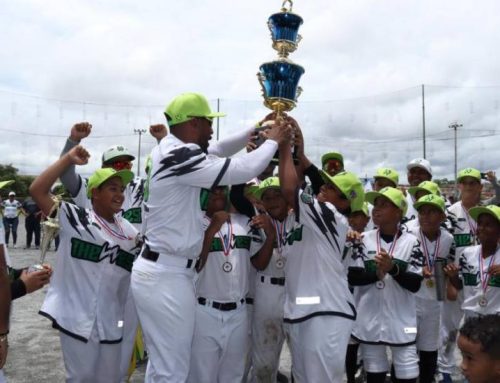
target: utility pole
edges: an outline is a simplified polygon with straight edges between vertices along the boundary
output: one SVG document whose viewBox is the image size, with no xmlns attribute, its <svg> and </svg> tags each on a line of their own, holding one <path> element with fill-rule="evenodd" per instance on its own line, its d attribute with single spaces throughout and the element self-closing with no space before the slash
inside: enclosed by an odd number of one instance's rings
<svg viewBox="0 0 500 383">
<path fill-rule="evenodd" d="M 426 158 L 426 135 L 425 116 L 425 94 L 424 85 L 423 83 L 421 87 L 422 95 L 422 121 L 423 141 L 423 158 Z"/>
<path fill-rule="evenodd" d="M 454 174 L 455 188 L 455 192 L 457 189 L 457 129 L 463 127 L 463 124 L 458 124 L 458 122 L 454 122 L 448 126 L 450 129 L 454 129 Z"/>
<path fill-rule="evenodd" d="M 134 133 L 138 134 L 139 135 L 138 146 L 137 165 L 137 172 L 136 176 L 140 176 L 140 167 L 141 149 L 141 138 L 142 134 L 146 133 L 146 129 L 135 129 L 134 127 Z"/>
</svg>

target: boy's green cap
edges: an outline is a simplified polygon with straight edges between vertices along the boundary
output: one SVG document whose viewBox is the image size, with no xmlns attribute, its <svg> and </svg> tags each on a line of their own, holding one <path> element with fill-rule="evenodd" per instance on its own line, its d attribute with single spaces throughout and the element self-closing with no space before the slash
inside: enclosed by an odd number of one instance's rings
<svg viewBox="0 0 500 383">
<path fill-rule="evenodd" d="M 208 101 L 202 94 L 196 93 L 183 93 L 175 98 L 166 108 L 164 113 L 167 119 L 169 126 L 173 126 L 187 121 L 197 117 L 206 118 L 211 119 L 215 117 L 222 117 L 226 115 L 225 113 L 211 111 Z"/>
<path fill-rule="evenodd" d="M 377 197 L 383 196 L 387 198 L 397 207 L 403 212 L 403 215 L 405 215 L 407 210 L 407 202 L 405 197 L 403 193 L 398 189 L 391 187 L 386 187 L 377 192 L 375 191 L 366 192 L 365 200 L 373 205 Z"/>
<path fill-rule="evenodd" d="M 468 177 L 472 177 L 476 179 L 480 182 L 481 182 L 481 174 L 479 170 L 472 168 L 466 168 L 459 171 L 457 178 L 457 182 L 459 182 L 460 183 L 463 178 Z"/>
<path fill-rule="evenodd" d="M 127 169 L 117 171 L 112 168 L 101 168 L 97 170 L 89 177 L 87 185 L 87 197 L 91 198 L 92 194 L 92 190 L 98 187 L 109 179 L 113 177 L 120 177 L 125 187 L 134 177 L 134 173 Z"/>
<path fill-rule="evenodd" d="M 418 186 L 409 188 L 408 191 L 414 198 L 416 194 L 416 193 L 420 191 L 425 191 L 428 193 L 440 196 L 441 192 L 439 187 L 435 182 L 429 181 L 422 181 Z"/>
<path fill-rule="evenodd" d="M 265 191 L 271 188 L 279 189 L 280 187 L 279 177 L 272 176 L 274 177 L 269 177 L 267 178 L 258 185 L 258 189 L 254 190 L 254 194 L 256 198 L 261 199 Z"/>
<path fill-rule="evenodd" d="M 495 205 L 488 205 L 486 206 L 479 206 L 471 208 L 469 211 L 470 216 L 476 221 L 477 221 L 479 216 L 482 214 L 488 214 L 494 217 L 500 224 L 500 207 L 499 207 Z"/>
<path fill-rule="evenodd" d="M 399 176 L 398 172 L 394 169 L 390 168 L 378 168 L 374 177 L 374 179 L 379 178 L 383 178 L 387 179 L 393 183 L 395 188 L 396 187 L 397 187 L 399 183 Z"/>
<path fill-rule="evenodd" d="M 421 206 L 426 205 L 431 205 L 436 207 L 444 213 L 446 212 L 445 203 L 444 199 L 441 196 L 433 194 L 427 194 L 418 199 L 418 201 L 414 204 L 414 208 L 418 211 Z"/>
<path fill-rule="evenodd" d="M 332 177 L 328 173 L 323 170 L 320 170 L 320 174 L 325 182 L 333 183 L 345 196 L 350 201 L 350 205 L 351 211 L 359 210 L 363 208 L 362 207 L 364 200 L 365 193 L 361 182 L 357 176 L 353 173 L 344 171 L 339 173 Z"/>
</svg>

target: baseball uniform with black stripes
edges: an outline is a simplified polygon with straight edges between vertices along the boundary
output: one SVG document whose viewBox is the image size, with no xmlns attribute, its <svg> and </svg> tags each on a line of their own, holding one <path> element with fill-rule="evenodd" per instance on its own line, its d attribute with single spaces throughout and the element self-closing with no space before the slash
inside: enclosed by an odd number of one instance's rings
<svg viewBox="0 0 500 383">
<path fill-rule="evenodd" d="M 404 288 L 391 276 L 387 273 L 383 279 L 369 284 L 354 287 L 354 293 L 356 297 L 358 315 L 352 334 L 353 338 L 361 343 L 361 349 L 366 371 L 372 373 L 388 372 L 389 368 L 386 353 L 387 345 L 391 348 L 396 375 L 400 379 L 411 379 L 418 376 L 418 361 L 415 344 L 417 333 L 417 322 L 415 294 Z M 386 242 L 377 229 L 363 233 L 362 246 L 355 247 L 353 253 L 354 266 L 363 268 L 367 271 L 376 272 L 377 268 L 374 258 L 381 249 L 385 249 L 392 256 L 393 260 L 398 266 L 399 270 L 421 275 L 422 271 L 423 259 L 418 239 L 413 235 L 404 231 L 400 230 L 392 241 Z"/>
<path fill-rule="evenodd" d="M 141 256 L 134 264 L 132 275 L 132 288 L 140 320 L 154 372 L 146 376 L 146 382 L 166 381 L 185 381 L 188 375 L 194 326 L 195 309 L 197 304 L 193 285 L 194 271 L 194 264 L 200 253 L 204 236 L 203 215 L 200 204 L 202 188 L 212 188 L 218 185 L 224 185 L 244 183 L 262 172 L 271 159 L 277 148 L 277 142 L 268 139 L 263 145 L 254 151 L 232 159 L 222 158 L 204 153 L 197 144 L 183 142 L 172 134 L 164 138 L 152 151 L 152 164 L 145 189 L 147 190 L 144 201 L 144 227 L 149 258 Z"/>
<path fill-rule="evenodd" d="M 110 223 L 101 218 L 92 210 L 86 210 L 63 201 L 59 210 L 60 232 L 60 243 L 56 258 L 56 262 L 47 295 L 39 313 L 53 321 L 53 327 L 60 330 L 62 348 L 68 379 L 78 377 L 79 381 L 88 381 L 103 382 L 118 381 L 120 373 L 121 342 L 124 336 L 124 311 L 130 284 L 130 277 L 133 262 L 139 250 L 136 240 L 138 232 L 131 224 L 119 215 L 115 215 L 115 223 Z"/>
<path fill-rule="evenodd" d="M 285 274 L 286 278 L 284 314 L 285 330 L 289 339 L 292 356 L 293 375 L 298 382 L 341 382 L 343 377 L 345 356 L 351 330 L 356 314 L 353 297 L 349 290 L 346 274 L 341 260 L 348 229 L 347 219 L 337 211 L 335 207 L 329 203 L 320 202 L 314 197 L 310 188 L 297 189 L 296 208 L 287 222 L 287 236 L 284 250 L 286 258 Z"/>
</svg>

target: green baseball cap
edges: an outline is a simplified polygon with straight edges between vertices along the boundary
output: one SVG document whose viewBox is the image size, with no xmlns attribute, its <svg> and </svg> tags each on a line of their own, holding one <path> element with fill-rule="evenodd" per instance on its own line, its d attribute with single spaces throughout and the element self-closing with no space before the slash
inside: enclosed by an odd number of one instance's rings
<svg viewBox="0 0 500 383">
<path fill-rule="evenodd" d="M 427 194 L 418 199 L 418 201 L 414 204 L 414 208 L 418 211 L 421 206 L 426 205 L 431 205 L 436 207 L 444 213 L 446 212 L 445 203 L 444 199 L 440 195 L 432 194 Z"/>
<path fill-rule="evenodd" d="M 378 192 L 374 191 L 367 192 L 365 196 L 366 201 L 374 205 L 376 198 L 383 196 L 387 198 L 398 208 L 403 212 L 403 215 L 405 215 L 407 210 L 407 202 L 403 193 L 398 189 L 391 187 L 385 187 Z"/>
<path fill-rule="evenodd" d="M 462 179 L 466 177 L 471 177 L 477 179 L 480 183 L 481 181 L 481 174 L 479 170 L 472 168 L 466 168 L 459 171 L 457 178 L 457 182 L 461 182 Z"/>
<path fill-rule="evenodd" d="M 115 145 L 110 147 L 104 152 L 103 153 L 102 158 L 102 162 L 103 164 L 110 161 L 111 160 L 118 157 L 126 156 L 131 160 L 129 161 L 133 161 L 135 158 L 124 145 Z"/>
<path fill-rule="evenodd" d="M 1 189 L 14 183 L 16 181 L 12 180 L 8 180 L 6 181 L 0 181 L 0 189 Z"/>
<path fill-rule="evenodd" d="M 394 169 L 390 168 L 378 168 L 375 175 L 374 174 L 374 179 L 379 178 L 384 178 L 390 181 L 394 184 L 394 187 L 397 187 L 399 182 L 399 176 L 398 172 Z"/>
<path fill-rule="evenodd" d="M 364 200 L 365 195 L 362 183 L 359 179 L 354 173 L 350 172 L 343 171 L 339 173 L 334 176 L 330 176 L 328 173 L 323 170 L 320 170 L 320 174 L 325 182 L 331 183 L 335 185 L 344 195 L 350 202 L 351 211 L 361 210 Z"/>
<path fill-rule="evenodd" d="M 258 185 L 258 189 L 254 189 L 254 194 L 256 198 L 261 199 L 265 191 L 271 188 L 280 189 L 280 185 L 279 178 L 274 176 L 273 177 L 269 177 L 267 178 Z"/>
<path fill-rule="evenodd" d="M 98 187 L 109 179 L 113 177 L 120 177 L 122 181 L 124 186 L 128 184 L 134 177 L 134 173 L 127 169 L 117 171 L 112 168 L 101 168 L 97 170 L 89 177 L 87 185 L 87 197 L 91 198 L 92 194 L 92 190 Z"/>
<path fill-rule="evenodd" d="M 408 191 L 414 198 L 416 194 L 416 193 L 420 191 L 424 191 L 434 195 L 440 196 L 441 192 L 439 187 L 435 182 L 429 181 L 422 181 L 418 186 L 409 188 Z"/>
<path fill-rule="evenodd" d="M 476 221 L 477 221 L 480 215 L 483 214 L 488 214 L 492 216 L 500 223 L 500 207 L 495 205 L 489 205 L 485 206 L 477 206 L 470 209 L 469 212 L 470 216 Z"/>
<path fill-rule="evenodd" d="M 369 214 L 369 210 L 367 202 L 363 202 L 363 203 L 360 207 L 356 207 L 356 209 L 352 210 L 351 213 L 360 212 L 365 213 L 363 214 L 367 217 L 371 216 Z"/>
<path fill-rule="evenodd" d="M 322 155 L 321 160 L 323 170 L 325 167 L 326 162 L 333 159 L 337 160 L 342 163 L 342 166 L 344 164 L 343 157 L 341 153 L 337 152 L 329 152 Z"/>
<path fill-rule="evenodd" d="M 173 126 L 190 120 L 197 117 L 206 118 L 222 117 L 226 115 L 225 113 L 216 112 L 212 112 L 206 97 L 198 93 L 184 93 L 174 98 L 166 108 L 164 113 L 167 119 L 169 126 Z"/>
</svg>

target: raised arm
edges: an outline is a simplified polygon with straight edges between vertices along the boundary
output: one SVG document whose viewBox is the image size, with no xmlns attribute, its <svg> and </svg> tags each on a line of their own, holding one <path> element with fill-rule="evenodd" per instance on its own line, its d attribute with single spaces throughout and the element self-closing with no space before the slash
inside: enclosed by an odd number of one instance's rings
<svg viewBox="0 0 500 383">
<path fill-rule="evenodd" d="M 299 181 L 293 161 L 291 149 L 290 145 L 291 145 L 290 139 L 286 140 L 281 140 L 279 147 L 279 171 L 280 187 L 283 195 L 289 205 L 295 208 L 296 203 L 295 199 L 296 191 L 299 185 Z"/>
<path fill-rule="evenodd" d="M 81 142 L 81 140 L 89 136 L 91 132 L 92 126 L 89 122 L 82 122 L 74 125 L 71 129 L 70 136 L 67 140 L 65 145 L 61 153 L 60 157 L 62 157 Z M 72 197 L 76 196 L 80 188 L 81 178 L 75 171 L 75 165 L 73 164 L 68 166 L 60 176 L 60 179 L 65 188 L 66 188 Z"/>
<path fill-rule="evenodd" d="M 72 149 L 67 153 L 58 159 L 55 163 L 50 166 L 35 179 L 30 187 L 30 193 L 33 199 L 37 204 L 45 215 L 49 215 L 54 203 L 51 197 L 50 190 L 56 181 L 69 166 L 76 165 L 83 165 L 87 163 L 90 155 L 82 146 L 78 145 Z"/>
<path fill-rule="evenodd" d="M 228 157 L 232 156 L 241 150 L 244 149 L 247 144 L 249 138 L 252 133 L 255 129 L 254 127 L 241 130 L 221 140 L 211 143 L 208 148 L 208 153 L 216 155 L 220 157 Z"/>
</svg>

